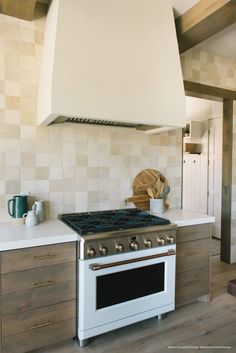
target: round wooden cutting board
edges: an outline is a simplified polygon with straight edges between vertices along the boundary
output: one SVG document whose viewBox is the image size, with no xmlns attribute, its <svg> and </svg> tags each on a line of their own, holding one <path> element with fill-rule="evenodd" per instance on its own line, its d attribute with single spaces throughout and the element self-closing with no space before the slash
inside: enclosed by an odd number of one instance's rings
<svg viewBox="0 0 236 353">
<path fill-rule="evenodd" d="M 149 210 L 149 198 L 145 201 L 139 201 L 138 196 L 144 195 L 148 196 L 148 194 L 147 189 L 151 189 L 154 195 L 159 194 L 163 191 L 163 188 L 167 185 L 167 181 L 165 177 L 158 171 L 154 169 L 146 169 L 142 171 L 135 177 L 133 184 L 133 196 L 137 196 L 137 200 L 133 201 L 135 205 L 138 209 L 145 210 Z"/>
</svg>

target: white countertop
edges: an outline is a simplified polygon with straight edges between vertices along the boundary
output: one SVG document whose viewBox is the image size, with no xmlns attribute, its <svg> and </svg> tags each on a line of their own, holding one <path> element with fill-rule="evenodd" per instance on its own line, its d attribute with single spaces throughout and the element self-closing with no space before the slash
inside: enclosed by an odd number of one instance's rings
<svg viewBox="0 0 236 353">
<path fill-rule="evenodd" d="M 183 226 L 197 225 L 199 224 L 214 223 L 215 221 L 215 217 L 213 216 L 208 215 L 180 209 L 167 209 L 163 212 L 165 213 L 157 214 L 152 214 L 163 218 L 169 219 L 172 223 L 175 223 L 178 227 Z"/>
<path fill-rule="evenodd" d="M 61 243 L 67 242 L 76 241 L 78 237 L 77 233 L 76 233 L 63 223 L 61 221 L 54 219 L 56 220 L 47 220 L 37 225 L 32 227 L 28 227 L 23 224 L 22 225 L 11 223 L 6 223 L 0 224 L 0 251 L 31 247 L 38 246 Z"/>
<path fill-rule="evenodd" d="M 0 224 L 0 251 L 10 250 L 45 245 L 76 241 L 78 240 L 78 234 L 71 229 L 59 220 L 55 219 L 56 220 L 47 220 L 33 227 L 11 223 L 4 223 Z M 158 216 L 169 219 L 170 221 L 178 226 L 186 226 L 207 223 L 215 223 L 215 217 L 197 213 L 178 209 L 169 209 L 161 214 L 155 214 Z"/>
</svg>

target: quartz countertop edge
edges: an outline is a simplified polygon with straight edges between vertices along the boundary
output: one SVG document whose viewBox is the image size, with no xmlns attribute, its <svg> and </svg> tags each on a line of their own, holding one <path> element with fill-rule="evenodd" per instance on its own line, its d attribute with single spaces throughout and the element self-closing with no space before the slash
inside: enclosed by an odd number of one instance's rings
<svg viewBox="0 0 236 353">
<path fill-rule="evenodd" d="M 152 214 L 163 218 L 169 219 L 172 223 L 173 223 L 177 225 L 177 227 L 189 226 L 194 225 L 206 224 L 211 223 L 215 223 L 215 217 L 213 216 L 195 212 L 186 210 L 178 209 L 166 209 L 163 213 L 159 214 Z"/>
<path fill-rule="evenodd" d="M 0 224 L 0 251 L 19 249 L 31 247 L 49 245 L 77 241 L 79 235 L 71 229 L 62 222 L 56 219 L 52 220 L 47 220 L 37 225 L 32 227 L 28 227 L 23 224 L 19 225 L 12 223 L 4 223 Z"/>
<path fill-rule="evenodd" d="M 33 227 L 11 223 L 4 223 L 0 224 L 0 251 L 20 249 L 31 247 L 49 245 L 77 241 L 79 236 L 78 234 L 58 219 L 47 220 Z M 168 219 L 179 227 L 211 223 L 215 223 L 215 217 L 199 213 L 178 209 L 169 209 L 164 211 L 164 213 L 153 215 Z"/>
</svg>

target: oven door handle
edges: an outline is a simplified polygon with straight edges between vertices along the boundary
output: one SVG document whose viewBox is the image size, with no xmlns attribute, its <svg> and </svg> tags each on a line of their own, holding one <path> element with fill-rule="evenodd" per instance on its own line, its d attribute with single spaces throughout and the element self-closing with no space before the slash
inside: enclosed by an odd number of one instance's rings
<svg viewBox="0 0 236 353">
<path fill-rule="evenodd" d="M 102 270 L 103 269 L 115 267 L 128 264 L 144 261 L 163 257 L 172 256 L 176 254 L 176 251 L 172 249 L 171 249 L 167 251 L 168 252 L 153 255 L 132 259 L 121 261 L 103 264 L 99 264 L 97 263 L 89 265 L 89 268 L 94 271 Z"/>
</svg>

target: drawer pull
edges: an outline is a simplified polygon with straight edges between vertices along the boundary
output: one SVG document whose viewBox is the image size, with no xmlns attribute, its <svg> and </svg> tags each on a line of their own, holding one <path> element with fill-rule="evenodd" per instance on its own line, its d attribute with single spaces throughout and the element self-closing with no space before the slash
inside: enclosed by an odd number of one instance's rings
<svg viewBox="0 0 236 353">
<path fill-rule="evenodd" d="M 44 255 L 34 256 L 34 260 L 38 260 L 49 259 L 57 255 L 51 254 L 46 254 Z"/>
<path fill-rule="evenodd" d="M 174 256 L 176 253 L 174 249 L 169 249 L 167 252 L 163 253 L 156 254 L 142 257 L 131 259 L 115 262 L 112 263 L 98 264 L 97 263 L 89 265 L 89 268 L 94 271 L 109 268 L 120 266 L 127 264 L 149 260 L 150 260 L 162 257 Z"/>
<path fill-rule="evenodd" d="M 35 324 L 34 326 L 30 327 L 30 330 L 36 329 L 52 325 L 53 323 L 54 325 L 54 321 L 48 321 L 48 322 L 40 324 Z"/>
<path fill-rule="evenodd" d="M 47 281 L 43 282 L 33 283 L 33 286 L 34 288 L 47 286 L 51 285 L 55 282 L 53 281 Z"/>
</svg>

